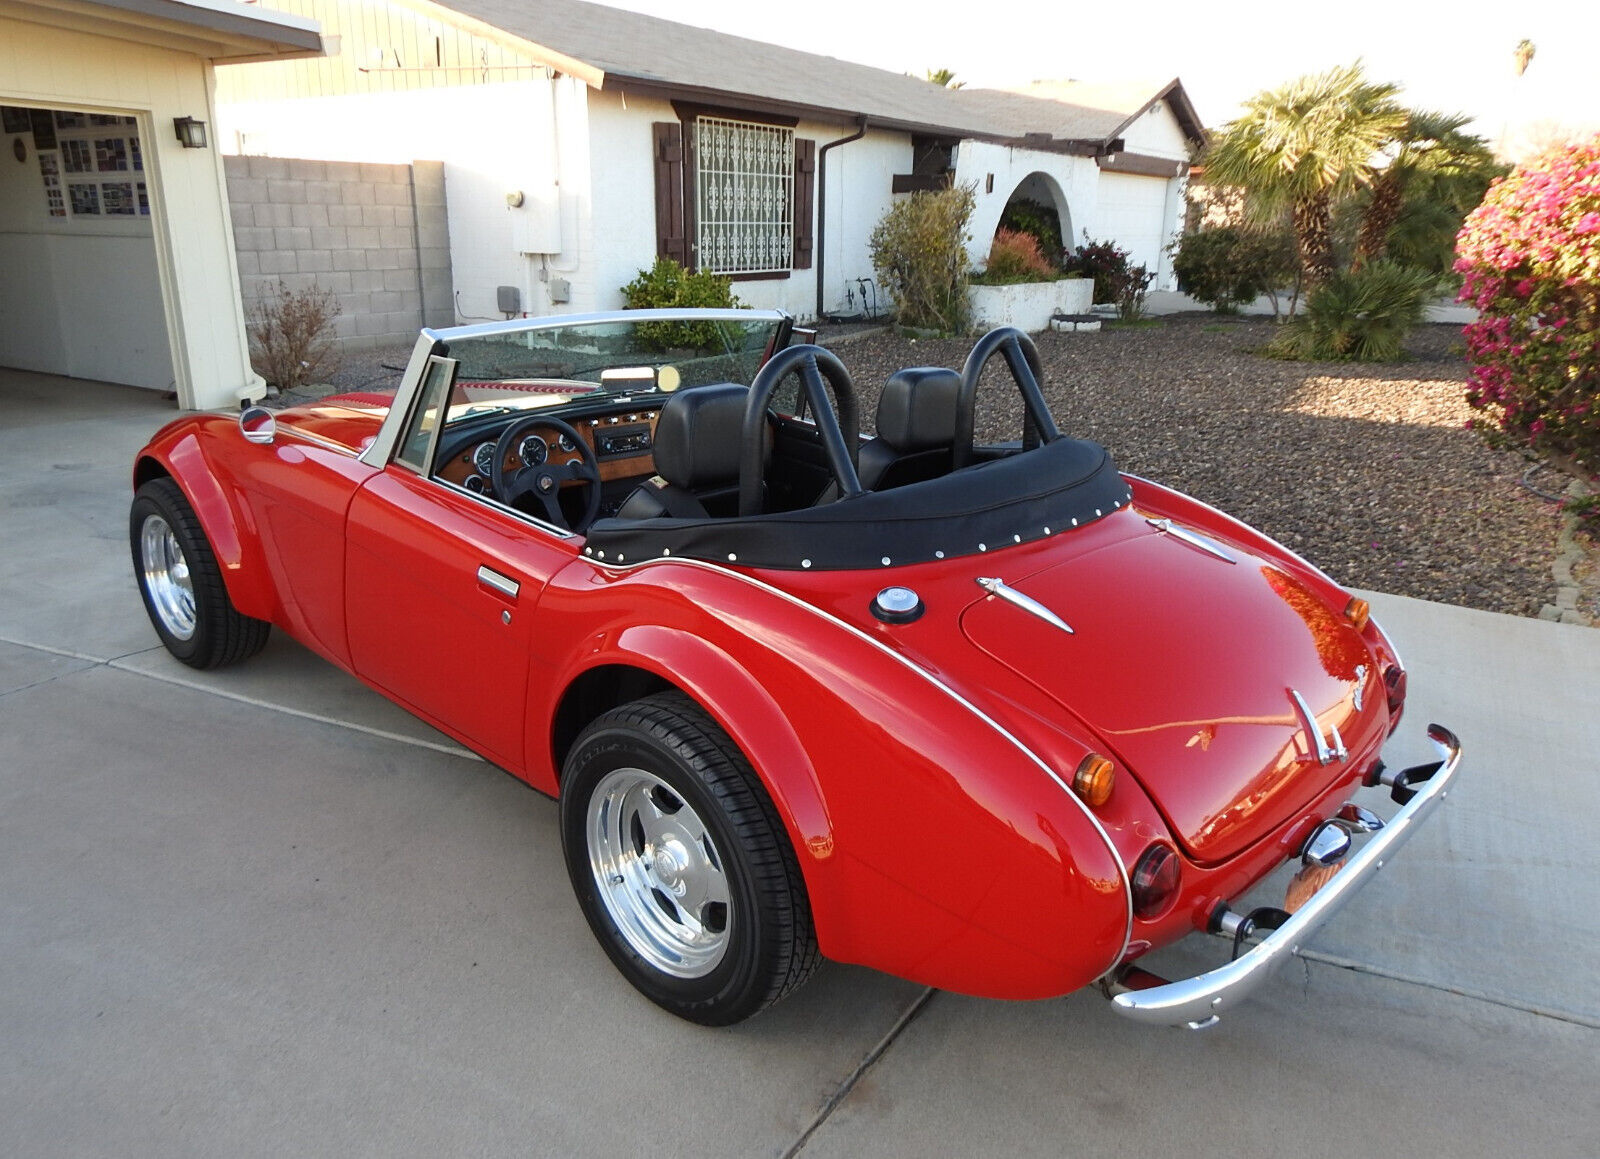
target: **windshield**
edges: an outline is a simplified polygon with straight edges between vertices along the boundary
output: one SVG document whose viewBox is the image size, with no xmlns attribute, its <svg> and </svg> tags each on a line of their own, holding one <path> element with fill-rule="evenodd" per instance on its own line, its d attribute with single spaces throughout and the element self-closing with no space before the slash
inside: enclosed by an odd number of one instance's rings
<svg viewBox="0 0 1600 1159">
<path fill-rule="evenodd" d="M 749 385 L 788 318 L 776 313 L 678 312 L 648 311 L 639 317 L 550 325 L 547 320 L 530 321 L 525 328 L 498 326 L 441 333 L 449 357 L 458 363 L 451 419 L 486 410 L 542 408 L 578 400 L 676 390 L 710 383 L 731 382 Z"/>
</svg>

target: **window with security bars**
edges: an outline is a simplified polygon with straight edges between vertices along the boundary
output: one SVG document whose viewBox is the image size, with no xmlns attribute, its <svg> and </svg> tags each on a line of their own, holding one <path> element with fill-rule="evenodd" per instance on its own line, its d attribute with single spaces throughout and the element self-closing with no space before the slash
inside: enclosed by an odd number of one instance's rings
<svg viewBox="0 0 1600 1159">
<path fill-rule="evenodd" d="M 792 128 L 704 116 L 695 118 L 695 207 L 696 257 L 699 268 L 722 274 L 786 272 L 792 268 L 794 253 L 795 133 Z"/>
</svg>

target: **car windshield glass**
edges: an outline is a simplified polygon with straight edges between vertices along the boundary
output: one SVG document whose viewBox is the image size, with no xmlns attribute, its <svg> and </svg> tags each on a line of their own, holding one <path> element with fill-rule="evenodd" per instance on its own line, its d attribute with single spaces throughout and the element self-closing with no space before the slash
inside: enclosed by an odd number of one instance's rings
<svg viewBox="0 0 1600 1159">
<path fill-rule="evenodd" d="M 581 400 L 672 390 L 717 382 L 749 383 L 758 371 L 783 319 L 770 313 L 734 318 L 725 314 L 575 322 L 569 325 L 535 325 L 442 335 L 450 358 L 459 363 L 449 418 L 451 422 L 490 410 L 544 408 Z"/>
</svg>

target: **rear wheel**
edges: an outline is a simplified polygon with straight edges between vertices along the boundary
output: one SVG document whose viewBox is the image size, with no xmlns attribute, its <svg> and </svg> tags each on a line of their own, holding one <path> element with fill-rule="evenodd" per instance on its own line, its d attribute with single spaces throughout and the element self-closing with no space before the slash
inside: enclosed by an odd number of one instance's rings
<svg viewBox="0 0 1600 1159">
<path fill-rule="evenodd" d="M 635 701 L 601 715 L 578 738 L 565 765 L 561 796 L 562 839 L 569 875 L 584 915 L 613 963 L 642 994 L 676 1015 L 707 1025 L 725 1025 L 745 1019 L 791 992 L 808 978 L 819 958 L 799 866 L 774 807 L 742 752 L 698 705 L 682 694 L 670 691 Z"/>
<path fill-rule="evenodd" d="M 147 481 L 136 493 L 130 512 L 130 537 L 134 568 L 145 607 L 163 644 L 173 656 L 191 667 L 207 669 L 242 661 L 260 651 L 267 641 L 271 624 L 240 614 L 231 602 L 213 551 L 196 515 L 179 487 L 168 477 Z"/>
</svg>

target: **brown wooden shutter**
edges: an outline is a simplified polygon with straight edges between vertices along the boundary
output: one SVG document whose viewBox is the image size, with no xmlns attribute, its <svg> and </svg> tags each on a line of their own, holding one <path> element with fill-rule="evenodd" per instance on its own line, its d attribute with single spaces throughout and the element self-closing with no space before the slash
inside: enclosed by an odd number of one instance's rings
<svg viewBox="0 0 1600 1159">
<path fill-rule="evenodd" d="M 793 238 L 794 242 L 792 268 L 797 269 L 810 269 L 813 263 L 816 153 L 816 141 L 796 138 L 795 143 Z"/>
<path fill-rule="evenodd" d="M 683 266 L 688 266 L 684 204 L 684 156 L 681 124 L 677 122 L 658 122 L 653 124 L 657 256 L 671 258 Z"/>
</svg>

